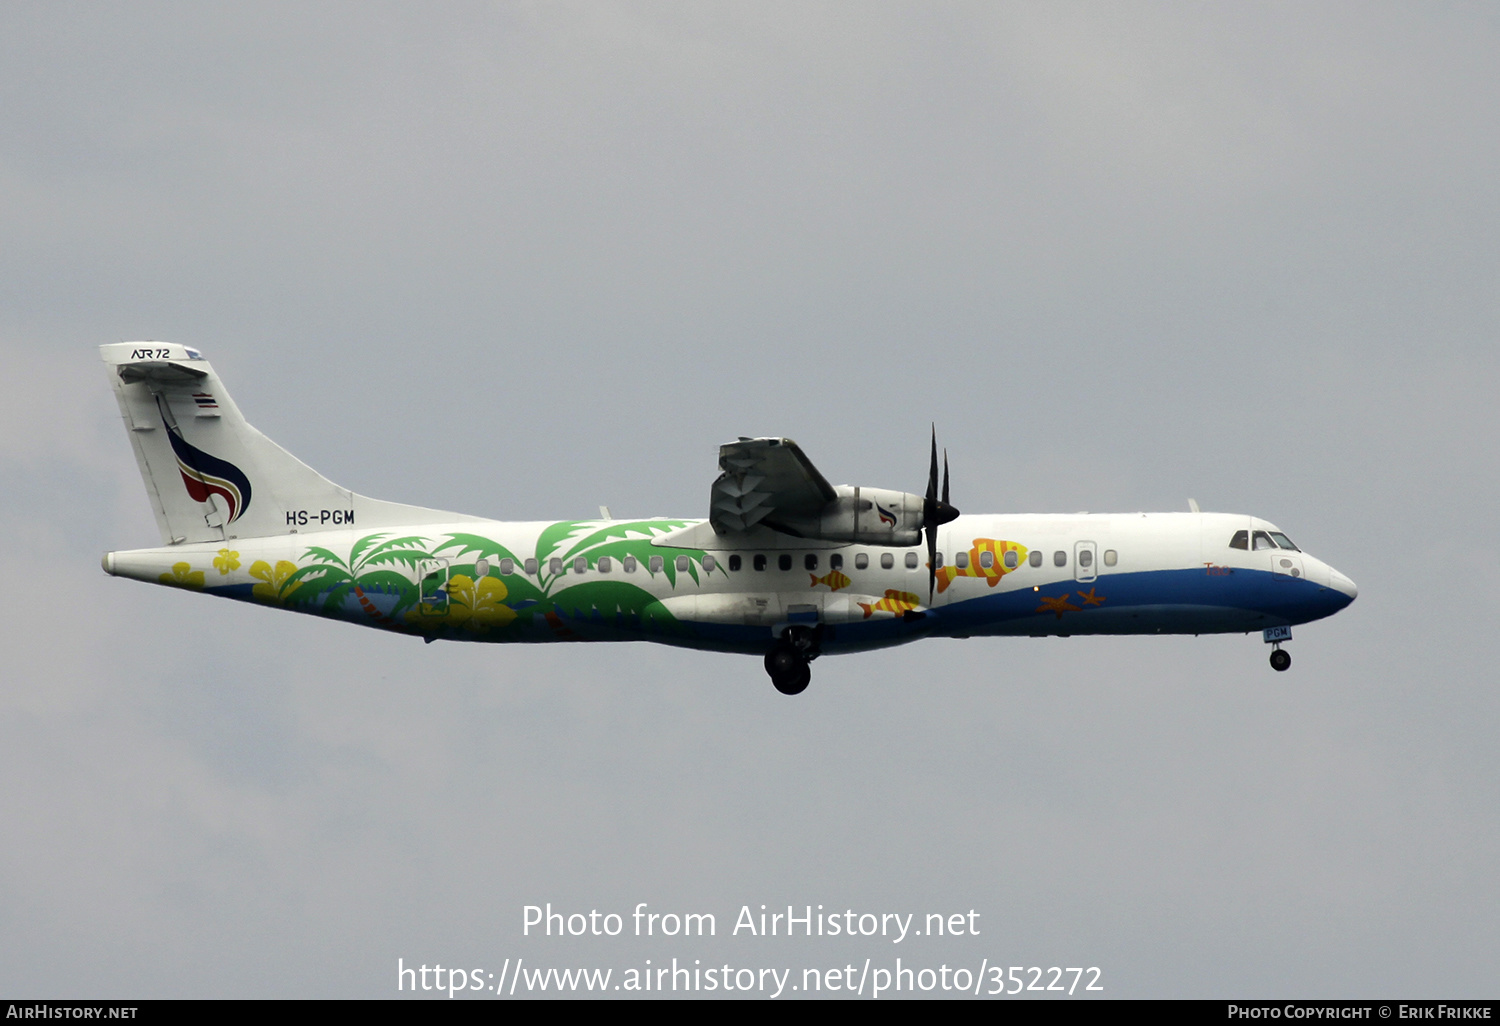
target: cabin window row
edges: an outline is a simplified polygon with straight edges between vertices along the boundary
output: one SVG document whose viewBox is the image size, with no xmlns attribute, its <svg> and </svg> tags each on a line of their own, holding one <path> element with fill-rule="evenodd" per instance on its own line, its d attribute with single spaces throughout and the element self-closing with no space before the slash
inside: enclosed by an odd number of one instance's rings
<svg viewBox="0 0 1500 1026">
<path fill-rule="evenodd" d="M 802 570 L 814 572 L 820 568 L 820 556 L 815 553 L 807 553 L 801 558 Z M 784 572 L 791 571 L 796 563 L 795 557 L 790 553 L 782 553 L 776 556 L 777 569 Z M 828 556 L 828 569 L 840 572 L 846 566 L 844 554 L 835 553 Z M 751 559 L 751 568 L 756 571 L 766 571 L 769 566 L 769 557 L 764 554 L 755 554 Z M 858 570 L 868 569 L 870 565 L 870 553 L 855 554 L 853 567 Z M 895 553 L 885 552 L 879 555 L 879 564 L 882 569 L 892 569 L 895 565 Z M 909 569 L 916 569 L 920 563 L 918 553 L 909 550 L 904 556 L 904 565 Z M 744 565 L 741 555 L 731 555 L 728 560 L 728 570 L 740 571 Z"/>
<path fill-rule="evenodd" d="M 1053 566 L 1063 569 L 1069 565 L 1069 553 L 1065 550 L 1055 550 L 1052 557 Z M 1078 554 L 1078 564 L 1086 570 L 1093 565 L 1094 555 L 1092 549 L 1083 549 Z M 1034 550 L 1029 553 L 1027 563 L 1035 569 L 1043 566 L 1046 557 L 1043 551 Z M 1118 562 L 1118 554 L 1116 550 L 1106 549 L 1101 557 L 1105 566 L 1114 567 Z M 1016 569 L 1019 564 L 1017 553 L 1013 551 L 1005 552 L 1003 563 L 1008 570 Z M 979 560 L 979 567 L 987 569 L 994 567 L 995 560 L 993 552 L 981 552 Z M 954 564 L 959 569 L 967 569 L 970 565 L 969 553 L 961 552 L 955 556 Z M 937 567 L 941 568 L 945 565 L 943 552 L 939 551 L 937 555 Z"/>
<path fill-rule="evenodd" d="M 593 569 L 601 573 L 612 573 L 617 562 L 624 573 L 635 573 L 641 564 L 634 555 L 627 555 L 616 560 L 609 556 L 600 556 L 591 564 L 587 558 L 580 556 L 568 561 L 555 557 L 547 559 L 547 574 L 557 576 L 567 572 L 581 574 Z M 518 562 L 508 556 L 497 561 L 500 575 L 510 575 L 516 573 Z M 535 558 L 528 558 L 519 563 L 525 574 L 533 576 L 539 574 L 541 563 Z M 646 562 L 648 573 L 658 573 L 664 571 L 665 561 L 663 556 L 650 556 Z M 678 572 L 688 572 L 692 560 L 687 555 L 675 556 L 674 566 Z M 700 561 L 706 573 L 716 569 L 717 561 L 711 554 L 705 554 Z M 481 576 L 488 572 L 488 561 L 482 560 L 476 564 L 476 570 Z"/>
<path fill-rule="evenodd" d="M 547 574 L 557 577 L 567 571 L 580 575 L 591 569 L 590 560 L 580 555 L 569 562 L 555 556 L 547 561 Z M 606 574 L 613 572 L 616 560 L 609 556 L 598 556 L 591 567 L 598 572 Z M 634 555 L 627 555 L 617 560 L 624 573 L 636 573 L 640 563 Z M 791 553 L 781 553 L 776 557 L 778 570 L 786 572 L 793 570 L 795 559 Z M 820 568 L 820 556 L 815 553 L 806 553 L 802 559 L 803 570 L 814 572 Z M 515 574 L 518 562 L 506 556 L 497 562 L 500 575 Z M 654 555 L 647 559 L 647 572 L 654 574 L 664 571 L 665 557 Z M 538 559 L 528 557 L 520 564 L 526 575 L 536 576 L 541 569 Z M 920 555 L 915 550 L 904 553 L 904 567 L 915 571 L 921 564 Z M 996 561 L 994 552 L 986 551 L 979 554 L 978 566 L 983 569 L 992 569 Z M 889 570 L 895 567 L 895 553 L 882 551 L 879 555 L 879 568 Z M 839 552 L 828 556 L 829 570 L 840 571 L 845 567 L 845 556 Z M 1018 569 L 1018 555 L 1014 550 L 1003 553 L 1002 562 L 1007 570 Z M 854 569 L 865 570 L 870 567 L 870 553 L 860 552 L 854 556 Z M 678 555 L 673 562 L 677 572 L 688 572 L 693 560 L 685 555 Z M 754 554 L 751 565 L 755 571 L 766 571 L 769 564 L 766 554 Z M 717 569 L 718 560 L 711 554 L 704 553 L 700 562 L 705 573 Z M 1069 554 L 1065 549 L 1053 552 L 1053 565 L 1060 568 L 1068 566 Z M 1042 567 L 1045 553 L 1034 549 L 1027 558 L 1030 567 Z M 737 572 L 743 568 L 743 558 L 736 553 L 728 557 L 728 571 Z M 954 561 L 958 569 L 968 569 L 970 564 L 969 552 L 959 552 Z M 1079 565 L 1086 569 L 1092 565 L 1093 553 L 1085 548 L 1079 554 Z M 1117 552 L 1111 548 L 1103 553 L 1103 563 L 1110 567 L 1117 565 Z M 488 560 L 479 560 L 475 571 L 481 576 L 488 574 Z M 946 566 L 944 552 L 936 553 L 936 568 Z"/>
</svg>

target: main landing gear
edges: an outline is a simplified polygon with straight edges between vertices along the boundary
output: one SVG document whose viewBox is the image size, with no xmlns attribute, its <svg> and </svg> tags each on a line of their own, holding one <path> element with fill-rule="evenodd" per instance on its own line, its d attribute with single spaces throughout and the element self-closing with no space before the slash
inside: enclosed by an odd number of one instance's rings
<svg viewBox="0 0 1500 1026">
<path fill-rule="evenodd" d="M 786 696 L 799 694 L 806 689 L 810 681 L 810 662 L 818 657 L 823 626 L 811 628 L 800 625 L 786 627 L 781 637 L 767 652 L 764 659 L 765 668 L 777 690 Z"/>
<path fill-rule="evenodd" d="M 1277 645 L 1270 654 L 1269 661 L 1273 669 L 1279 672 L 1288 670 L 1292 662 L 1290 653 L 1282 649 Z"/>
</svg>

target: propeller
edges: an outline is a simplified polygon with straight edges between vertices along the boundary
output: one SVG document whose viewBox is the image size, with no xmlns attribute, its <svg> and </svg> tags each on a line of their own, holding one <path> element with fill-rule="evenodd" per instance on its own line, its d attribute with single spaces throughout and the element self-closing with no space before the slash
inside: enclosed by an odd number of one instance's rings
<svg viewBox="0 0 1500 1026">
<path fill-rule="evenodd" d="M 936 581 L 937 530 L 942 525 L 950 522 L 959 516 L 961 512 L 950 504 L 949 475 L 947 453 L 944 449 L 941 500 L 938 496 L 938 453 L 934 423 L 933 428 L 929 479 L 923 507 L 923 526 L 926 533 L 929 573 L 929 606 L 935 597 Z"/>
</svg>

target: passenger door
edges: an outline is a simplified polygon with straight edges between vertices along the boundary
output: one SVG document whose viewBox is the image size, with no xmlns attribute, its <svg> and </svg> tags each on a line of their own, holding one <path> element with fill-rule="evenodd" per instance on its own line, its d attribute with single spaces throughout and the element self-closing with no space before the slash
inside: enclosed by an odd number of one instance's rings
<svg viewBox="0 0 1500 1026">
<path fill-rule="evenodd" d="M 1093 582 L 1097 576 L 1097 550 L 1096 543 L 1092 541 L 1080 541 L 1075 544 L 1074 560 L 1075 570 L 1075 579 L 1081 583 Z"/>
<path fill-rule="evenodd" d="M 419 578 L 419 601 L 424 613 L 442 613 L 447 611 L 449 600 L 448 588 L 449 574 L 449 562 L 445 559 L 429 559 L 419 561 L 417 567 Z"/>
</svg>

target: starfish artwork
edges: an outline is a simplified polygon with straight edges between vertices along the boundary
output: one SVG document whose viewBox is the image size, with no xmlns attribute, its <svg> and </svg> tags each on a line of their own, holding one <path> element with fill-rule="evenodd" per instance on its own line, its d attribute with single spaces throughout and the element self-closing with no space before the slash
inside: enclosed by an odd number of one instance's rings
<svg viewBox="0 0 1500 1026">
<path fill-rule="evenodd" d="M 1041 603 L 1036 612 L 1055 612 L 1059 620 L 1065 611 L 1079 611 L 1080 607 L 1069 602 L 1067 593 L 1054 598 L 1044 597 L 1040 599 Z"/>
</svg>

